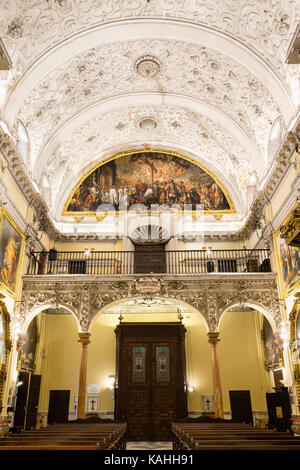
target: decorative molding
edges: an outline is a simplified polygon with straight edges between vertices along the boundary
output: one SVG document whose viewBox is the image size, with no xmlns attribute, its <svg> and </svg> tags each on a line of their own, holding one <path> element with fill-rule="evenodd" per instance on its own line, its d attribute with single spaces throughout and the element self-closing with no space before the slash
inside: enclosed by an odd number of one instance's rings
<svg viewBox="0 0 300 470">
<path fill-rule="evenodd" d="M 297 321 L 300 309 L 300 292 L 295 294 L 295 300 L 291 311 L 289 315 L 290 329 L 290 341 L 289 343 L 292 361 L 294 375 L 295 379 L 298 409 L 300 409 L 300 362 L 299 345 L 299 340 L 296 329 Z"/>
<path fill-rule="evenodd" d="M 299 20 L 299 10 L 294 1 L 268 0 L 262 2 L 258 0 L 250 0 L 242 7 L 235 1 L 221 0 L 217 2 L 199 2 L 187 0 L 176 2 L 162 0 L 119 2 L 112 0 L 95 4 L 95 0 L 85 0 L 84 7 L 79 6 L 76 0 L 42 0 L 37 3 L 27 2 L 25 5 L 23 0 L 16 0 L 12 9 L 10 0 L 5 0 L 2 6 L 3 11 L 0 32 L 6 43 L 14 62 L 22 70 L 29 68 L 35 60 L 57 44 L 70 38 L 75 34 L 86 32 L 96 26 L 127 20 L 141 21 L 145 18 L 153 19 L 162 18 L 166 21 L 186 22 L 210 28 L 234 38 L 245 46 L 253 50 L 273 66 L 279 73 L 284 74 L 284 63 L 288 46 L 292 38 L 294 30 Z"/>
<path fill-rule="evenodd" d="M 280 228 L 280 237 L 285 240 L 286 244 L 292 246 L 300 247 L 300 205 L 298 199 L 296 208 L 293 210 L 291 215 L 287 222 L 282 226 Z"/>
<path fill-rule="evenodd" d="M 97 46 L 72 57 L 49 72 L 28 94 L 19 111 L 19 116 L 26 125 L 30 137 L 32 161 L 30 170 L 34 171 L 35 163 L 39 160 L 45 146 L 68 120 L 80 115 L 83 110 L 97 102 L 125 94 L 140 93 L 146 94 L 151 92 L 189 96 L 194 99 L 207 102 L 211 106 L 221 110 L 229 120 L 233 120 L 256 145 L 262 156 L 261 164 L 267 161 L 268 136 L 274 121 L 280 117 L 284 129 L 284 121 L 273 97 L 262 81 L 243 66 L 228 56 L 213 49 L 182 41 L 169 40 L 163 38 L 131 41 L 117 41 Z M 126 123 L 121 119 L 122 130 L 127 130 Z"/>
<path fill-rule="evenodd" d="M 279 328 L 281 320 L 275 273 L 263 274 L 252 273 L 240 275 L 234 274 L 217 275 L 187 276 L 183 275 L 179 276 L 158 275 L 144 276 L 134 275 L 130 276 L 126 275 L 122 276 L 122 280 L 116 276 L 86 275 L 84 277 L 75 275 L 70 276 L 66 275 L 23 276 L 23 283 L 20 314 L 23 325 L 34 313 L 53 306 L 66 308 L 74 314 L 77 319 L 80 332 L 87 332 L 92 321 L 100 311 L 111 304 L 127 299 L 133 299 L 142 297 L 167 299 L 186 303 L 198 310 L 205 319 L 211 332 L 216 332 L 222 313 L 236 305 L 241 306 L 250 302 L 253 307 L 264 311 Z"/>
<path fill-rule="evenodd" d="M 205 235 L 204 242 L 226 242 L 245 241 L 251 234 L 260 225 L 265 205 L 267 204 L 282 180 L 289 167 L 294 164 L 293 157 L 297 144 L 300 139 L 300 126 L 298 122 L 294 132 L 287 133 L 276 157 L 275 165 L 266 184 L 264 190 L 259 192 L 257 197 L 251 208 L 246 222 L 243 228 L 239 231 L 235 233 L 217 233 Z M 15 180 L 18 186 L 28 203 L 34 208 L 40 227 L 48 236 L 52 241 L 69 242 L 75 242 L 84 241 L 97 242 L 100 240 L 99 236 L 94 234 L 75 235 L 64 234 L 60 233 L 55 227 L 48 214 L 48 208 L 40 195 L 36 192 L 24 167 L 20 156 L 11 139 L 0 127 L 0 151 L 6 162 L 8 168 Z"/>
</svg>

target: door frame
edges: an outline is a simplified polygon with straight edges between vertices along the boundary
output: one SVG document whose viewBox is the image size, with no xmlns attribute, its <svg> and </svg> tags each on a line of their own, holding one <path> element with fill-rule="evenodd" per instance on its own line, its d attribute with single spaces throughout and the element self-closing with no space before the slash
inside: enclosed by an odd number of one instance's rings
<svg viewBox="0 0 300 470">
<path fill-rule="evenodd" d="M 179 322 L 149 322 L 137 323 L 131 322 L 119 324 L 115 329 L 116 337 L 116 375 L 117 399 L 115 402 L 115 418 L 127 420 L 126 395 L 133 385 L 130 381 L 131 366 L 129 364 L 132 359 L 129 353 L 131 345 L 135 343 L 142 346 L 142 343 L 151 345 L 150 355 L 154 354 L 155 348 L 160 343 L 166 345 L 174 344 L 174 360 L 180 361 L 179 368 L 175 362 L 173 367 L 174 373 L 172 378 L 174 406 L 174 418 L 183 419 L 187 417 L 186 367 L 185 352 L 185 334 L 186 330 L 183 324 Z M 151 376 L 149 386 L 157 392 L 159 387 Z M 156 374 L 152 364 L 152 371 L 146 371 L 146 376 L 150 373 Z M 151 413 L 151 419 L 153 423 L 154 414 Z M 157 331 L 157 335 L 153 336 L 153 331 Z M 124 355 L 126 355 L 126 363 L 124 364 Z M 155 365 L 155 360 L 150 359 Z M 149 398 L 151 403 L 153 396 Z M 141 385 L 137 382 L 137 386 Z"/>
</svg>

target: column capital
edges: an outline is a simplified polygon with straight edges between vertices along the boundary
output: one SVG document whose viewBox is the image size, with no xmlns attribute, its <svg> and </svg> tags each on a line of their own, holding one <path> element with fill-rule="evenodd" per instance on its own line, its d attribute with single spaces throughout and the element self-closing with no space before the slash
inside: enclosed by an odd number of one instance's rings
<svg viewBox="0 0 300 470">
<path fill-rule="evenodd" d="M 208 342 L 213 345 L 215 345 L 220 341 L 219 336 L 219 332 L 209 332 L 208 335 Z"/>
<path fill-rule="evenodd" d="M 77 333 L 79 334 L 79 338 L 78 342 L 82 344 L 83 347 L 87 347 L 90 342 L 89 337 L 90 339 L 91 334 L 89 333 Z"/>
</svg>

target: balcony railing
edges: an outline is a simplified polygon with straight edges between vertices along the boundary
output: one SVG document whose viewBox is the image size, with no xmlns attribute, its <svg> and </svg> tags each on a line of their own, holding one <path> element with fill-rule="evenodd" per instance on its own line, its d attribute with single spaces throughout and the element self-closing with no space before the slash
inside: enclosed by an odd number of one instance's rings
<svg viewBox="0 0 300 470">
<path fill-rule="evenodd" d="M 136 253 L 132 251 L 77 251 L 73 252 L 67 251 L 62 252 L 54 250 L 47 252 L 39 252 L 31 253 L 27 274 L 34 275 L 41 275 L 52 274 L 59 275 L 70 274 L 109 275 L 162 273 L 167 274 L 195 274 L 216 273 L 271 272 L 269 256 L 269 250 L 265 249 L 258 250 L 213 250 L 209 252 L 205 250 L 196 250 L 158 251 L 145 249 Z"/>
</svg>

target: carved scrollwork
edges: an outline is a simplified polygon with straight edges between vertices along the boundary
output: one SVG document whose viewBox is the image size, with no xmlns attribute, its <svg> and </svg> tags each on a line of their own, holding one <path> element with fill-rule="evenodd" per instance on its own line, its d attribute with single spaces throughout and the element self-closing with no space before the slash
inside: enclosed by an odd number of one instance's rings
<svg viewBox="0 0 300 470">
<path fill-rule="evenodd" d="M 250 280 L 232 280 L 228 281 L 204 279 L 198 280 L 194 279 L 166 280 L 162 277 L 148 276 L 139 278 L 132 278 L 127 280 L 117 281 L 113 278 L 111 283 L 107 280 L 92 280 L 91 283 L 66 280 L 61 280 L 59 289 L 48 281 L 43 282 L 39 279 L 35 285 L 34 276 L 31 282 L 26 281 L 23 285 L 22 300 L 24 318 L 36 306 L 56 301 L 60 304 L 69 308 L 77 316 L 81 332 L 87 332 L 91 321 L 99 311 L 112 303 L 135 297 L 168 298 L 184 302 L 199 310 L 206 320 L 210 331 L 217 332 L 219 318 L 224 311 L 235 305 L 246 305 L 250 302 L 268 311 L 278 325 L 281 320 L 279 301 L 274 277 L 267 280 L 266 276 L 262 279 L 254 281 L 252 276 Z"/>
<path fill-rule="evenodd" d="M 291 353 L 293 369 L 296 385 L 297 399 L 298 405 L 298 409 L 300 409 L 300 356 L 298 343 L 299 341 L 297 334 L 297 321 L 300 310 L 300 291 L 295 296 L 294 304 L 291 311 L 289 315 L 290 327 L 290 342 L 289 344 Z"/>
</svg>

